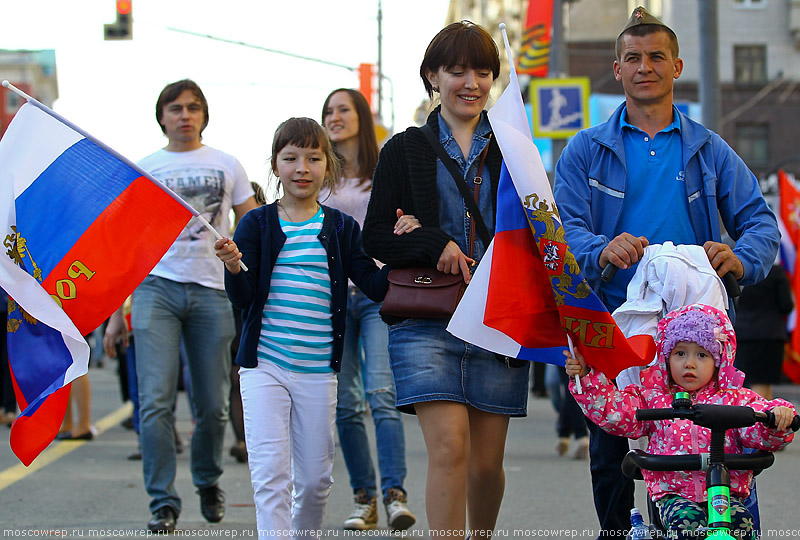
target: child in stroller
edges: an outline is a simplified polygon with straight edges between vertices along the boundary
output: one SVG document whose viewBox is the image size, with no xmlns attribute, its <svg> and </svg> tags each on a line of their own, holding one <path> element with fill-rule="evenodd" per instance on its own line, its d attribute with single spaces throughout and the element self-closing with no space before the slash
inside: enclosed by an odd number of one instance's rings
<svg viewBox="0 0 800 540">
<path fill-rule="evenodd" d="M 587 366 L 579 354 L 567 357 L 566 368 L 568 376 L 580 375 L 583 394 L 576 393 L 574 380 L 569 387 L 587 417 L 610 433 L 631 438 L 650 436 L 648 451 L 653 454 L 672 455 L 707 452 L 710 442 L 710 431 L 685 420 L 667 420 L 656 422 L 636 422 L 635 411 L 640 408 L 666 408 L 671 406 L 673 393 L 690 392 L 691 402 L 730 405 L 746 405 L 757 411 L 773 410 L 777 427 L 773 429 L 760 425 L 728 431 L 724 451 L 737 454 L 745 447 L 771 451 L 780 449 L 792 440 L 794 434 L 787 430 L 796 412 L 789 402 L 779 399 L 768 401 L 748 389 L 742 388 L 743 374 L 733 367 L 736 344 L 735 334 L 729 319 L 722 310 L 699 304 L 691 304 L 670 313 L 659 322 L 656 335 L 657 363 L 641 373 L 643 386 L 630 385 L 621 392 L 601 374 Z M 662 524 L 672 531 L 692 531 L 706 525 L 706 490 L 704 473 L 697 471 L 643 471 L 649 496 L 655 501 Z M 741 501 L 749 494 L 752 473 L 748 471 L 730 471 L 731 517 L 737 536 L 748 538 L 753 534 L 752 517 Z"/>
</svg>

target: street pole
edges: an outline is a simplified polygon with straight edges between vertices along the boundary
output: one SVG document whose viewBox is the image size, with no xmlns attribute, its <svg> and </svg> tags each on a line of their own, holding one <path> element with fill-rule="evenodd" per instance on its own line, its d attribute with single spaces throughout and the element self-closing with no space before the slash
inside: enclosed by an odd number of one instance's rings
<svg viewBox="0 0 800 540">
<path fill-rule="evenodd" d="M 378 31 L 377 38 L 378 40 L 377 55 L 377 116 L 379 121 L 383 122 L 382 111 L 382 94 L 383 96 L 382 87 L 383 76 L 382 67 L 382 4 L 381 0 L 378 0 L 378 6 L 377 23 Z"/>
<path fill-rule="evenodd" d="M 568 71 L 568 61 L 563 33 L 564 26 L 563 21 L 563 0 L 553 0 L 553 12 L 551 38 L 549 61 L 549 77 L 554 78 L 561 78 L 565 76 Z M 566 139 L 558 138 L 551 139 L 552 149 L 552 154 L 553 170 L 566 144 Z"/>
<path fill-rule="evenodd" d="M 719 55 L 717 0 L 698 0 L 699 17 L 698 18 L 699 34 L 700 65 L 699 96 L 702 109 L 702 122 L 705 127 L 714 131 L 718 131 L 721 114 L 719 71 L 718 61 Z"/>
</svg>

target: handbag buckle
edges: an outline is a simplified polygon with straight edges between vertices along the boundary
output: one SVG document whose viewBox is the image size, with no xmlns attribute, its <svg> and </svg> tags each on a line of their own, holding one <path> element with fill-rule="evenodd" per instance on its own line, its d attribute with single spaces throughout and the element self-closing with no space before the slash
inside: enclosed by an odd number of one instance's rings
<svg viewBox="0 0 800 540">
<path fill-rule="evenodd" d="M 415 278 L 414 282 L 418 284 L 427 285 L 432 283 L 432 280 L 430 276 L 426 275 L 422 275 Z"/>
</svg>

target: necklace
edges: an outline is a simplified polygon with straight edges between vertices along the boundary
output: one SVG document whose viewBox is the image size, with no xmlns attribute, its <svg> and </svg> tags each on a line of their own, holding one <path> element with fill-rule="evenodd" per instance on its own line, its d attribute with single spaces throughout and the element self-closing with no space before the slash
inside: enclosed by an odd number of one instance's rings
<svg viewBox="0 0 800 540">
<path fill-rule="evenodd" d="M 298 220 L 294 219 L 289 212 L 287 207 L 282 204 L 281 200 L 277 200 L 277 205 L 281 208 L 288 219 L 288 221 L 295 223 L 305 221 L 314 215 L 318 211 L 319 207 L 319 203 L 315 201 L 315 206 L 314 210 L 311 215 L 307 218 Z"/>
</svg>

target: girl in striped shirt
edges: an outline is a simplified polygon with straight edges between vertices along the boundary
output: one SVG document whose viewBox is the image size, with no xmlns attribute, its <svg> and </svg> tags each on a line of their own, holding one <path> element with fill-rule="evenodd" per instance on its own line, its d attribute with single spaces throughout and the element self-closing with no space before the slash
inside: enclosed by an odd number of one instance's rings
<svg viewBox="0 0 800 540">
<path fill-rule="evenodd" d="M 236 362 L 239 366 L 246 441 L 260 537 L 286 536 L 305 539 L 319 535 L 332 480 L 337 375 L 341 363 L 349 277 L 371 300 L 382 301 L 388 286 L 388 266 L 380 270 L 362 249 L 360 227 L 350 216 L 316 202 L 321 187 L 329 187 L 341 172 L 327 135 L 313 119 L 293 117 L 280 125 L 273 139 L 271 163 L 273 175 L 279 179 L 277 202 L 250 211 L 239 223 L 233 240 L 223 238 L 215 244 L 216 254 L 225 264 L 225 289 L 231 301 L 242 310 L 243 330 Z M 240 259 L 249 270 L 241 270 Z"/>
</svg>

